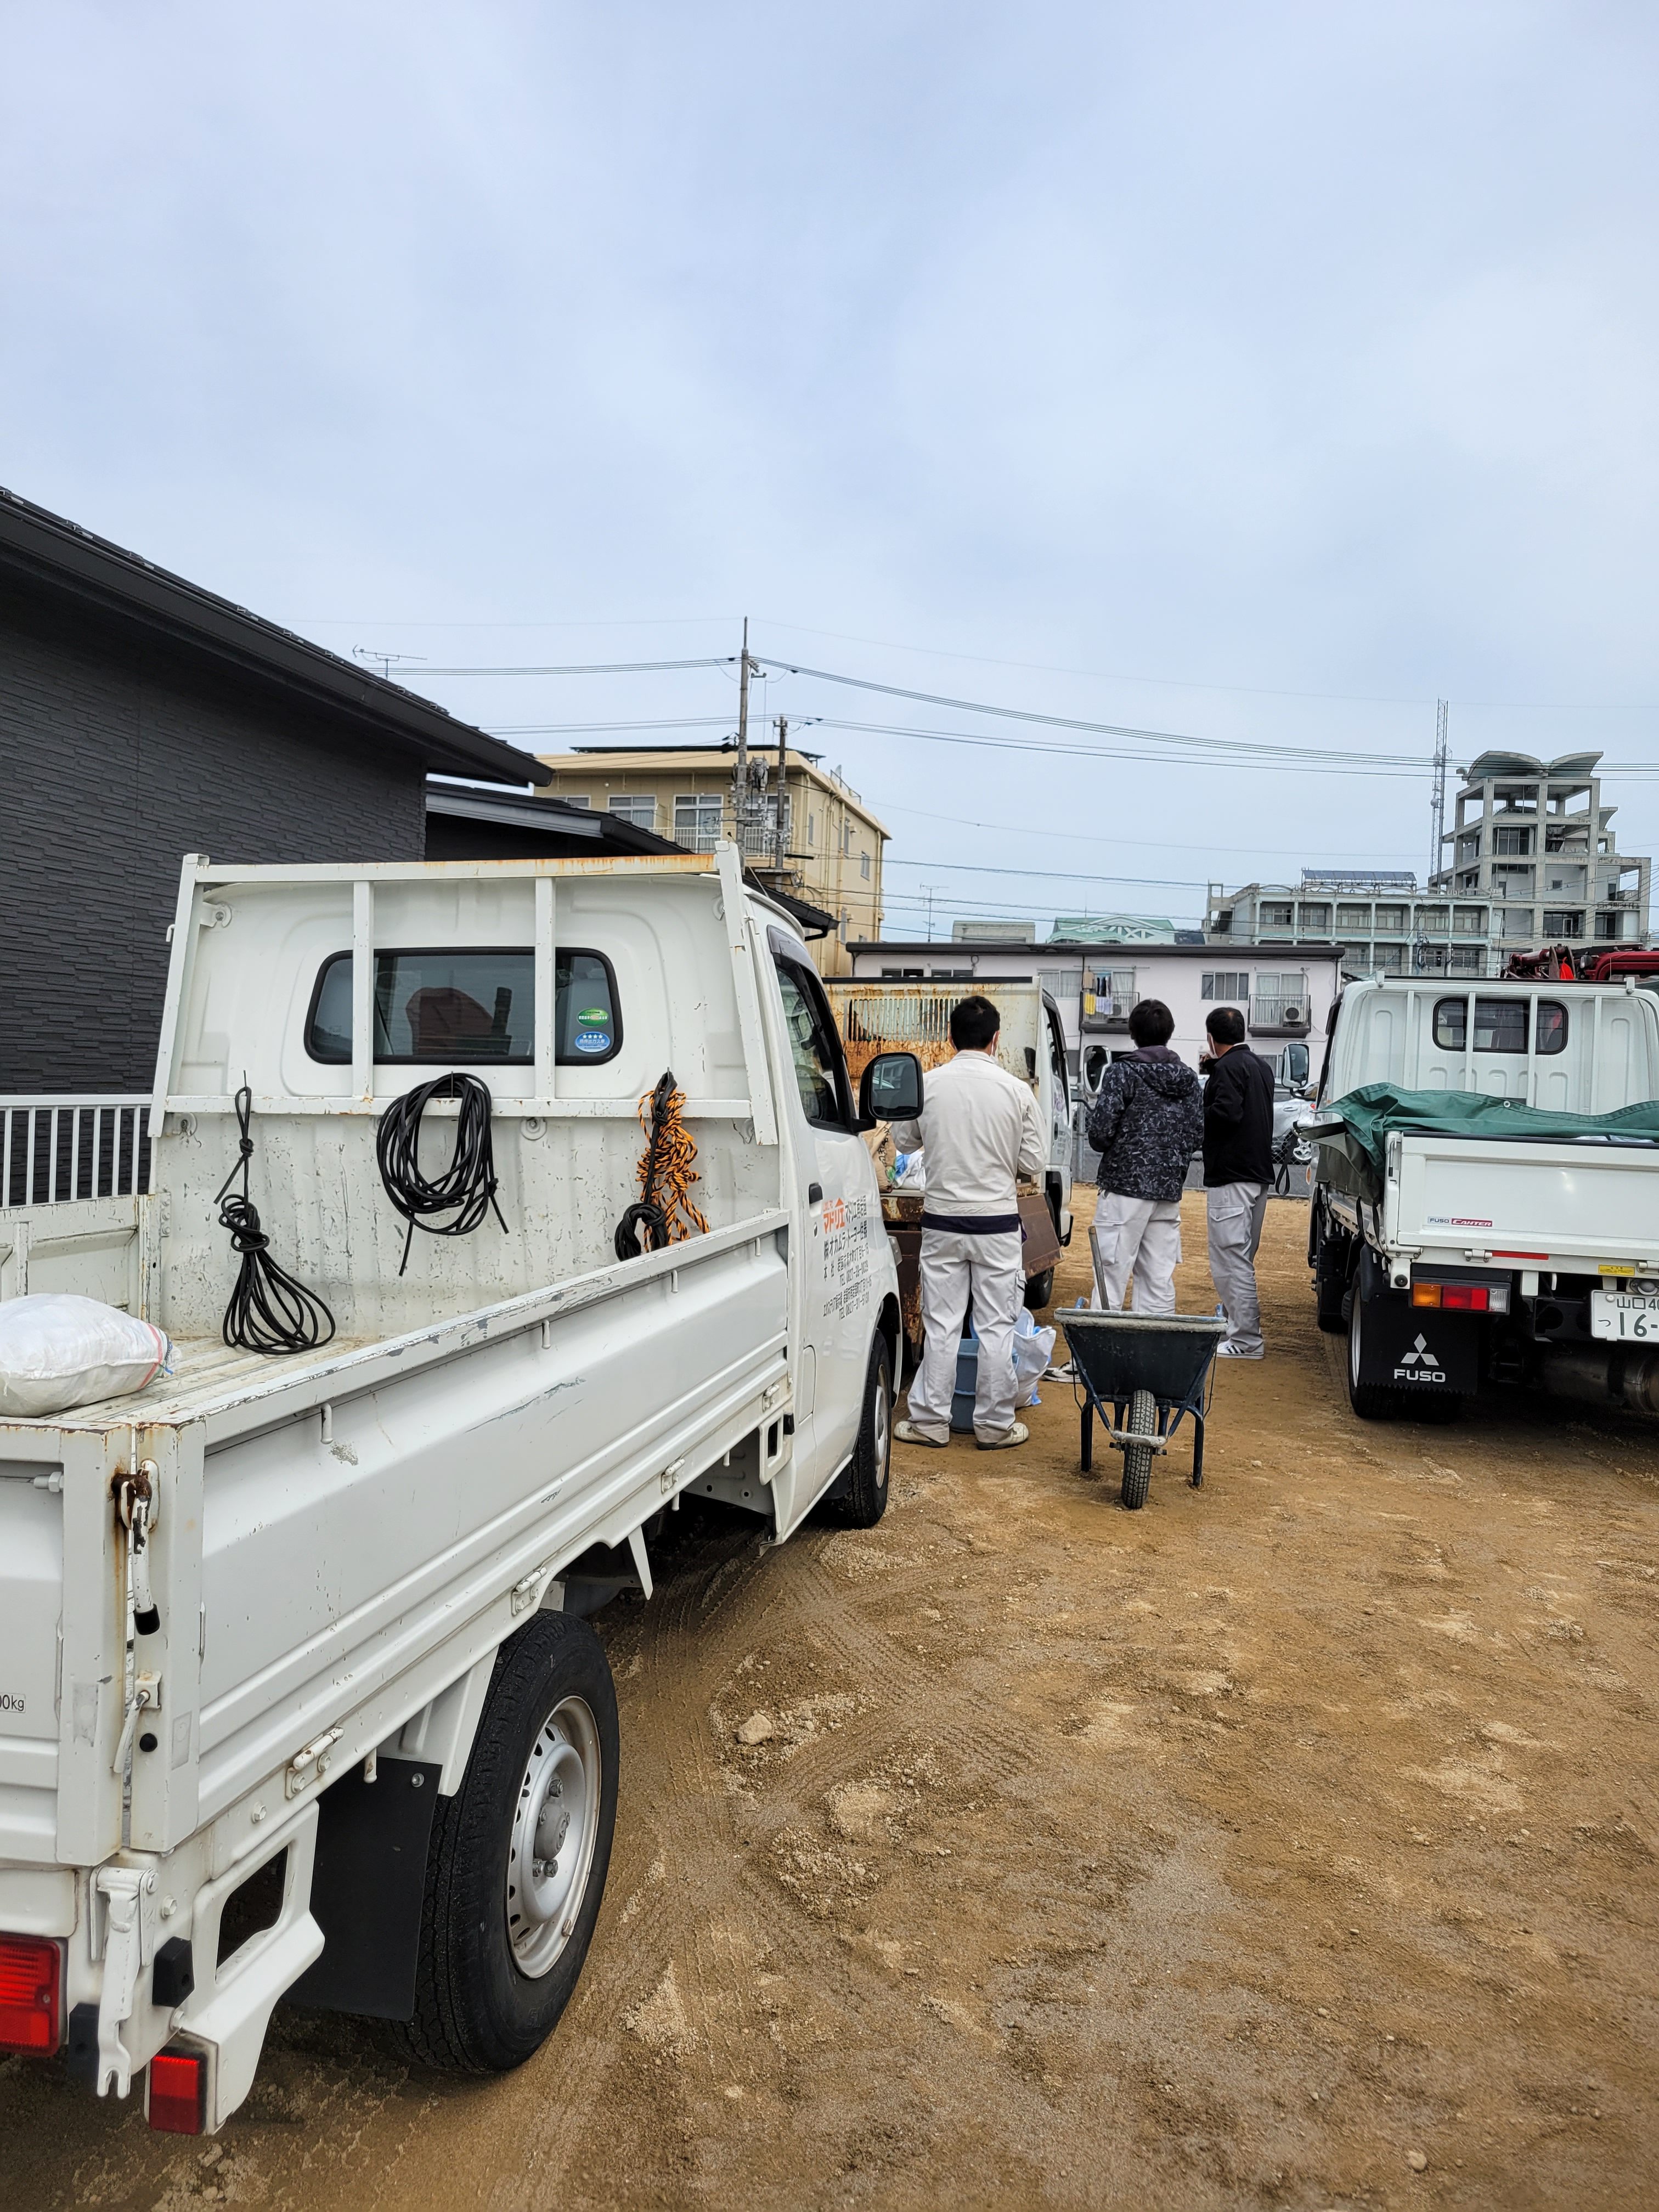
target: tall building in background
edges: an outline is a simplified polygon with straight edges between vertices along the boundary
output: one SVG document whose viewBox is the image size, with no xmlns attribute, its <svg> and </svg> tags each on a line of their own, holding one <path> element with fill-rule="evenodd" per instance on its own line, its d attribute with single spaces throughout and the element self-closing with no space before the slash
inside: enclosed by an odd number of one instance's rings
<svg viewBox="0 0 1659 2212">
<path fill-rule="evenodd" d="M 1454 824 L 1443 833 L 1449 852 L 1431 884 L 1443 896 L 1490 902 L 1497 950 L 1500 954 L 1545 945 L 1644 945 L 1648 934 L 1651 861 L 1620 854 L 1610 821 L 1616 809 L 1601 802 L 1598 751 L 1565 755 L 1547 763 L 1516 753 L 1489 751 L 1475 758 L 1456 797 Z"/>
<path fill-rule="evenodd" d="M 1340 945 L 1344 968 L 1347 973 L 1487 975 L 1492 957 L 1489 909 L 1482 899 L 1449 899 L 1443 891 L 1419 892 L 1414 872 L 1304 870 L 1299 885 L 1254 883 L 1229 892 L 1220 884 L 1210 885 L 1205 935 L 1212 944 L 1271 945 L 1304 940 L 1335 940 Z"/>
<path fill-rule="evenodd" d="M 744 863 L 761 881 L 829 914 L 835 925 L 832 933 L 811 944 L 817 964 L 826 975 L 849 971 L 848 944 L 880 937 L 883 916 L 883 856 L 889 833 L 856 793 L 815 753 L 750 741 L 748 804 L 739 837 L 735 750 L 731 744 L 592 747 L 540 757 L 553 775 L 548 794 L 572 805 L 609 811 L 695 852 L 710 853 L 722 838 L 739 841 Z"/>
</svg>

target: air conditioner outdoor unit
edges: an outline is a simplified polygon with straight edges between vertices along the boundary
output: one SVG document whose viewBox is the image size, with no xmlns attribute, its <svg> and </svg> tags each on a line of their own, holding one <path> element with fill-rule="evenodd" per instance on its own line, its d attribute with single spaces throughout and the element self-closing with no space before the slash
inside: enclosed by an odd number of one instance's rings
<svg viewBox="0 0 1659 2212">
<path fill-rule="evenodd" d="M 1286 1024 L 1300 1023 L 1305 1019 L 1304 1010 L 1297 1004 L 1288 1004 L 1283 1008 L 1281 1018 Z"/>
</svg>

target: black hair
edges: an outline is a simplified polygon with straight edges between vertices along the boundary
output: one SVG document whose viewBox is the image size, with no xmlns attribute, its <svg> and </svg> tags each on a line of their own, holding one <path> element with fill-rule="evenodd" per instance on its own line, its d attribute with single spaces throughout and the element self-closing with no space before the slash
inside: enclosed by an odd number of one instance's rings
<svg viewBox="0 0 1659 2212">
<path fill-rule="evenodd" d="M 1138 1000 L 1128 1015 L 1128 1032 L 1138 1048 L 1165 1046 L 1174 1030 L 1174 1017 L 1166 1004 L 1153 999 Z"/>
<path fill-rule="evenodd" d="M 962 1000 L 952 1009 L 949 1019 L 950 1041 L 957 1050 L 985 1050 L 1000 1029 L 1000 1015 L 994 1003 L 981 994 L 973 994 Z"/>
<path fill-rule="evenodd" d="M 1247 1032 L 1244 1015 L 1235 1007 L 1214 1007 L 1206 1017 L 1206 1027 L 1210 1037 L 1218 1044 L 1229 1047 L 1243 1044 Z"/>
</svg>

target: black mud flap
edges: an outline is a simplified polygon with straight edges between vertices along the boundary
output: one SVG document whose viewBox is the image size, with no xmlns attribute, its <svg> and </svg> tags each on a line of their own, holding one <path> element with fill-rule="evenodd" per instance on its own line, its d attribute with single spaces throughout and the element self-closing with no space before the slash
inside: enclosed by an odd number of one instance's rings
<svg viewBox="0 0 1659 2212">
<path fill-rule="evenodd" d="M 1361 1384 L 1433 1395 L 1473 1395 L 1479 1387 L 1481 1320 L 1477 1316 L 1411 1305 L 1408 1293 L 1386 1289 L 1369 1250 L 1362 1265 L 1359 1295 L 1365 1299 L 1358 1381 Z"/>
<path fill-rule="evenodd" d="M 322 1956 L 287 1993 L 287 2001 L 297 2006 L 405 2021 L 412 2016 L 428 1853 L 442 1768 L 436 1763 L 381 1758 L 375 1783 L 365 1783 L 360 1767 L 332 1785 L 321 1796 L 311 1910 L 325 1938 Z"/>
</svg>

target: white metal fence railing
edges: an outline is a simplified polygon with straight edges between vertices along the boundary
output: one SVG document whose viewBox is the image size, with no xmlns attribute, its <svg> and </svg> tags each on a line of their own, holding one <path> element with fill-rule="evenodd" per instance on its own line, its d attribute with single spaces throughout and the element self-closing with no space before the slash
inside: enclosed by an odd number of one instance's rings
<svg viewBox="0 0 1659 2212">
<path fill-rule="evenodd" d="M 0 1208 L 143 1193 L 148 1186 L 149 1146 L 144 1118 L 151 1102 L 147 1095 L 0 1096 Z"/>
</svg>

